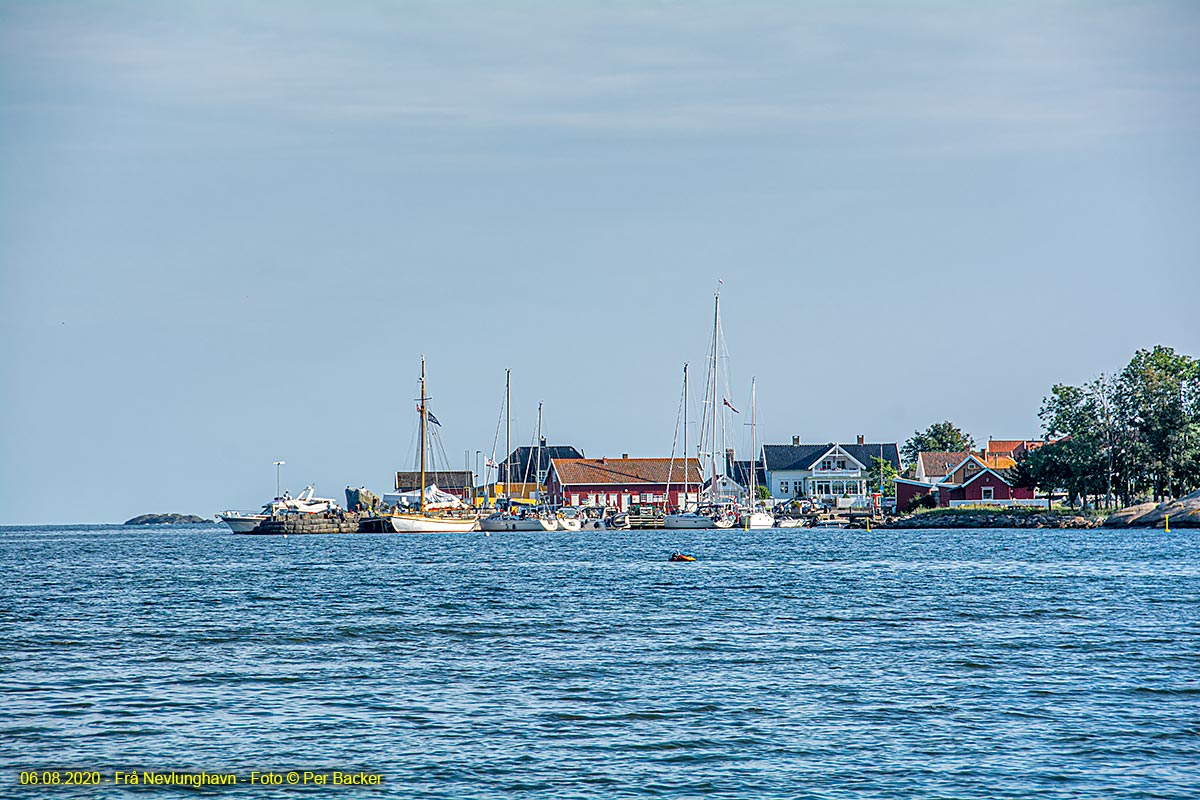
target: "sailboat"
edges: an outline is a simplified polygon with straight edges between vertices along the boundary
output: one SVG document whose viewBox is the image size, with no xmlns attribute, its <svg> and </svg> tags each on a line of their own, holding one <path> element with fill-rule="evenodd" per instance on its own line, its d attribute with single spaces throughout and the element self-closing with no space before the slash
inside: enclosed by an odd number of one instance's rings
<svg viewBox="0 0 1200 800">
<path fill-rule="evenodd" d="M 678 512 L 664 516 L 664 528 L 731 528 L 735 518 L 719 503 L 718 488 L 724 478 L 723 471 L 717 472 L 717 415 L 722 413 L 718 387 L 720 344 L 721 337 L 719 309 L 720 293 L 718 289 L 714 302 L 714 320 L 709 362 L 708 386 L 705 393 L 705 401 L 707 419 L 702 421 L 702 442 L 699 447 L 701 459 L 704 455 L 703 440 L 708 437 L 709 473 L 709 483 L 706 502 L 690 511 L 686 508 L 687 485 L 685 484 L 685 500 Z M 688 371 L 685 363 L 684 370 L 684 446 L 685 466 L 687 462 L 686 424 Z M 703 486 L 697 486 L 697 494 L 704 495 Z"/>
<path fill-rule="evenodd" d="M 698 509 L 688 510 L 689 482 L 689 466 L 687 440 L 688 382 L 688 365 L 685 361 L 683 368 L 683 442 L 684 464 L 684 479 L 683 500 L 678 511 L 664 515 L 663 527 L 669 529 L 689 529 L 714 527 L 714 518 L 710 515 L 700 513 Z"/>
<path fill-rule="evenodd" d="M 755 432 L 756 428 L 756 379 L 752 379 L 751 398 L 751 450 L 752 458 L 750 462 L 750 490 L 747 507 L 739 510 L 737 524 L 744 529 L 761 529 L 774 527 L 775 518 L 758 503 L 756 478 L 758 457 L 755 450 L 756 444 Z"/>
<path fill-rule="evenodd" d="M 479 521 L 481 530 L 490 532 L 515 531 L 552 531 L 558 528 L 557 521 L 544 518 L 531 509 L 514 510 L 511 503 L 512 453 L 510 440 L 511 430 L 511 369 L 506 372 L 505 408 L 506 426 L 505 492 L 507 496 L 509 508 L 497 511 Z M 540 432 L 540 407 L 539 409 L 539 434 Z"/>
<path fill-rule="evenodd" d="M 422 356 L 420 381 L 421 395 L 418 408 L 420 416 L 420 491 L 416 510 L 395 512 L 383 515 L 381 519 L 388 523 L 393 531 L 399 533 L 417 533 L 468 532 L 478 529 L 478 519 L 473 510 L 467 510 L 459 499 L 439 491 L 435 485 L 426 486 L 426 439 L 429 420 L 425 378 L 425 362 Z"/>
</svg>

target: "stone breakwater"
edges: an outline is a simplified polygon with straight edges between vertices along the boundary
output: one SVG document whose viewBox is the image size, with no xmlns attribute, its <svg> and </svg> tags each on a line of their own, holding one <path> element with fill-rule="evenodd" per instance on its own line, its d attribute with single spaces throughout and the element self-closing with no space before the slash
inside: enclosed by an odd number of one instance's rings
<svg viewBox="0 0 1200 800">
<path fill-rule="evenodd" d="M 1100 522 L 1083 516 L 1050 512 L 1041 513 L 994 511 L 940 511 L 935 510 L 890 519 L 876 527 L 898 529 L 950 528 L 1095 528 Z"/>
</svg>

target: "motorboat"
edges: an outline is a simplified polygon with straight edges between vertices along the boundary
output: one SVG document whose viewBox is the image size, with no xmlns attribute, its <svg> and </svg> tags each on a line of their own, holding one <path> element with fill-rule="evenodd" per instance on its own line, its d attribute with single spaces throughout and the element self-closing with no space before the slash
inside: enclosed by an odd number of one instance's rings
<svg viewBox="0 0 1200 800">
<path fill-rule="evenodd" d="M 215 515 L 235 533 L 250 533 L 261 523 L 276 516 L 289 513 L 313 514 L 339 509 L 337 501 L 332 499 L 315 497 L 315 488 L 309 484 L 297 497 L 293 497 L 287 492 L 264 505 L 260 512 L 226 510 Z"/>
</svg>

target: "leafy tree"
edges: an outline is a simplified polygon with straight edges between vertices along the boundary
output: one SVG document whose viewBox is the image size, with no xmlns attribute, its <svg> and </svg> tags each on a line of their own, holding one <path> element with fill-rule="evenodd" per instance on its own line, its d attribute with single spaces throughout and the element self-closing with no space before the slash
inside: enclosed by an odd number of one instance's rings
<svg viewBox="0 0 1200 800">
<path fill-rule="evenodd" d="M 758 500 L 766 500 L 770 498 L 770 492 L 767 486 L 761 485 L 756 485 L 756 496 Z"/>
<path fill-rule="evenodd" d="M 1149 350 L 1139 350 L 1116 380 L 1116 401 L 1117 413 L 1130 432 L 1129 455 L 1134 467 L 1130 478 L 1136 487 L 1152 490 L 1157 497 L 1178 495 L 1200 483 L 1200 362 L 1161 345 Z"/>
<path fill-rule="evenodd" d="M 873 492 L 879 492 L 886 496 L 895 496 L 895 480 L 897 476 L 897 471 L 890 461 L 873 456 L 867 474 L 868 488 Z M 880 488 L 882 484 L 882 492 Z"/>
<path fill-rule="evenodd" d="M 919 452 L 937 452 L 942 451 L 961 452 L 973 449 L 975 440 L 948 420 L 933 424 L 923 432 L 918 431 L 906 441 L 901 450 L 901 456 L 905 463 L 914 463 Z"/>
</svg>

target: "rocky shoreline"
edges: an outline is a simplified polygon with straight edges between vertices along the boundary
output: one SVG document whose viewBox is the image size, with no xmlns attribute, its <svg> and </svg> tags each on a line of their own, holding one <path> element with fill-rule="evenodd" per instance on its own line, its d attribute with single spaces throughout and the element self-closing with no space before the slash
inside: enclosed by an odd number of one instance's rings
<svg viewBox="0 0 1200 800">
<path fill-rule="evenodd" d="M 1062 513 L 1050 511 L 1032 512 L 1025 511 L 937 509 L 890 519 L 877 526 L 878 528 L 901 529 L 946 528 L 1051 528 L 1080 529 L 1097 527 L 1100 521 L 1072 513 Z"/>
<path fill-rule="evenodd" d="M 143 514 L 126 521 L 123 525 L 134 526 L 157 525 L 178 525 L 211 524 L 213 520 L 193 515 L 175 514 Z"/>
<path fill-rule="evenodd" d="M 1025 508 L 1017 509 L 974 509 L 948 508 L 927 510 L 890 518 L 874 526 L 880 528 L 907 529 L 932 528 L 1043 528 L 1165 528 L 1168 520 L 1171 528 L 1200 528 L 1200 490 L 1179 499 L 1162 503 L 1146 503 L 1118 510 L 1105 517 L 1088 517 L 1069 511 L 1052 511 Z"/>
</svg>

